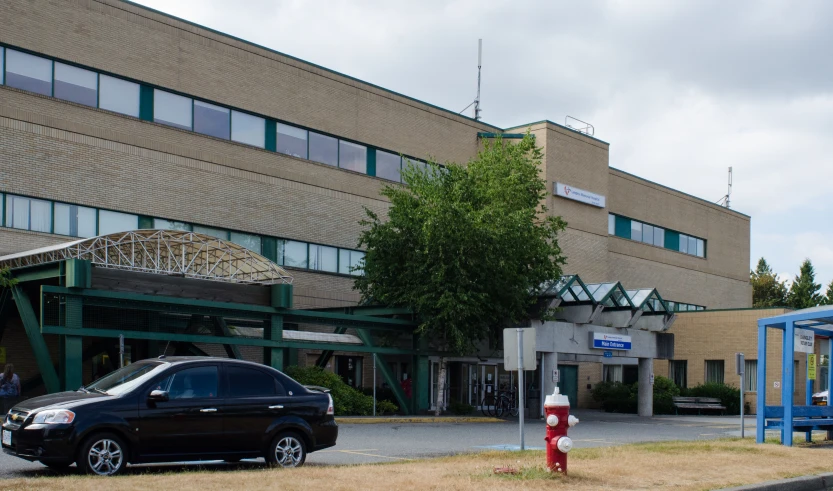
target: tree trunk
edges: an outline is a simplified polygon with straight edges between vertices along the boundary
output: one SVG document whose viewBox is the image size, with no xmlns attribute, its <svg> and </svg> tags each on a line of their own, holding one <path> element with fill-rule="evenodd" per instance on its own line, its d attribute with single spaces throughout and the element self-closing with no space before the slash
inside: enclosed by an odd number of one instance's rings
<svg viewBox="0 0 833 491">
<path fill-rule="evenodd" d="M 435 416 L 440 416 L 446 403 L 445 399 L 446 385 L 447 357 L 441 356 L 439 364 L 440 367 L 438 377 L 438 391 L 435 412 Z"/>
</svg>

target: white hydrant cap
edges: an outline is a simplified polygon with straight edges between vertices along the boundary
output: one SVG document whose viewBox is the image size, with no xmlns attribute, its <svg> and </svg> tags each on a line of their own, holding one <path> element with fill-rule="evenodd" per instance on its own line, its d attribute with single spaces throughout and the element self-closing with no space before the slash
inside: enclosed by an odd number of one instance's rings
<svg viewBox="0 0 833 491">
<path fill-rule="evenodd" d="M 568 426 L 571 427 L 572 427 L 579 423 L 579 419 L 576 417 L 572 415 L 569 415 L 568 420 Z"/>
<path fill-rule="evenodd" d="M 570 406 L 568 397 L 564 395 L 559 393 L 559 388 L 555 387 L 553 394 L 547 395 L 545 399 L 545 406 Z"/>
<path fill-rule="evenodd" d="M 549 426 L 557 426 L 559 422 L 559 420 L 557 416 L 553 414 L 552 414 L 547 417 L 546 422 Z"/>
</svg>

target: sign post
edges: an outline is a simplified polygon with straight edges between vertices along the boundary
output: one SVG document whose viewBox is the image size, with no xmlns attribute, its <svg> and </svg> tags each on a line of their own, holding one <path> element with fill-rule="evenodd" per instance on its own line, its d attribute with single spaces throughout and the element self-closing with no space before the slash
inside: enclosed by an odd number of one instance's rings
<svg viewBox="0 0 833 491">
<path fill-rule="evenodd" d="M 124 335 L 120 333 L 119 338 L 119 366 L 121 369 L 124 365 Z"/>
<path fill-rule="evenodd" d="M 736 353 L 736 357 L 737 373 L 740 378 L 740 415 L 741 435 L 742 440 L 745 436 L 744 413 L 744 388 L 745 358 L 743 353 Z"/>
<path fill-rule="evenodd" d="M 536 333 L 534 328 L 506 328 L 504 332 L 504 368 L 508 371 L 518 371 L 518 397 L 520 444 L 520 449 L 525 450 L 524 431 L 524 370 L 536 370 L 537 361 L 535 354 Z"/>
</svg>

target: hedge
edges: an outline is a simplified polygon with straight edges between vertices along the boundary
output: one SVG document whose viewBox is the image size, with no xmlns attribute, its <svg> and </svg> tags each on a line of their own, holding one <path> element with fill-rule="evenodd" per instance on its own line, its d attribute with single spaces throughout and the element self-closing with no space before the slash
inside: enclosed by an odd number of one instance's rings
<svg viewBox="0 0 833 491">
<path fill-rule="evenodd" d="M 367 416 L 372 414 L 373 408 L 373 398 L 348 385 L 337 375 L 315 366 L 307 367 L 289 366 L 284 372 L 302 385 L 316 385 L 330 389 L 334 402 L 335 414 L 339 416 L 353 415 L 358 416 Z M 388 400 L 377 400 L 377 415 L 392 414 L 398 411 L 398 406 Z"/>
</svg>

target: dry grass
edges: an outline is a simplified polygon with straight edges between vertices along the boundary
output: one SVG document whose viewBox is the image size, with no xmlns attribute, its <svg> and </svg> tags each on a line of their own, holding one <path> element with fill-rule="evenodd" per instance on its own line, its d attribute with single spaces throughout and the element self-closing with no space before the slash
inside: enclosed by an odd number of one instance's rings
<svg viewBox="0 0 833 491">
<path fill-rule="evenodd" d="M 569 476 L 552 475 L 543 470 L 544 454 L 540 451 L 516 452 L 493 452 L 398 463 L 351 466 L 310 466 L 293 470 L 266 469 L 229 471 L 184 471 L 172 473 L 131 474 L 114 478 L 93 478 L 73 475 L 0 481 L 0 489 L 10 490 L 40 489 L 74 491 L 106 485 L 108 489 L 131 490 L 161 489 L 214 491 L 235 489 L 258 490 L 270 489 L 339 491 L 344 490 L 460 490 L 567 489 L 571 490 L 672 488 L 676 490 L 704 490 L 817 473 L 833 471 L 829 453 L 833 448 L 783 447 L 779 445 L 756 445 L 748 440 L 717 440 L 713 441 L 653 443 L 601 448 L 576 449 L 570 455 Z M 519 474 L 498 476 L 492 474 L 493 467 L 506 465 L 521 469 Z"/>
</svg>

